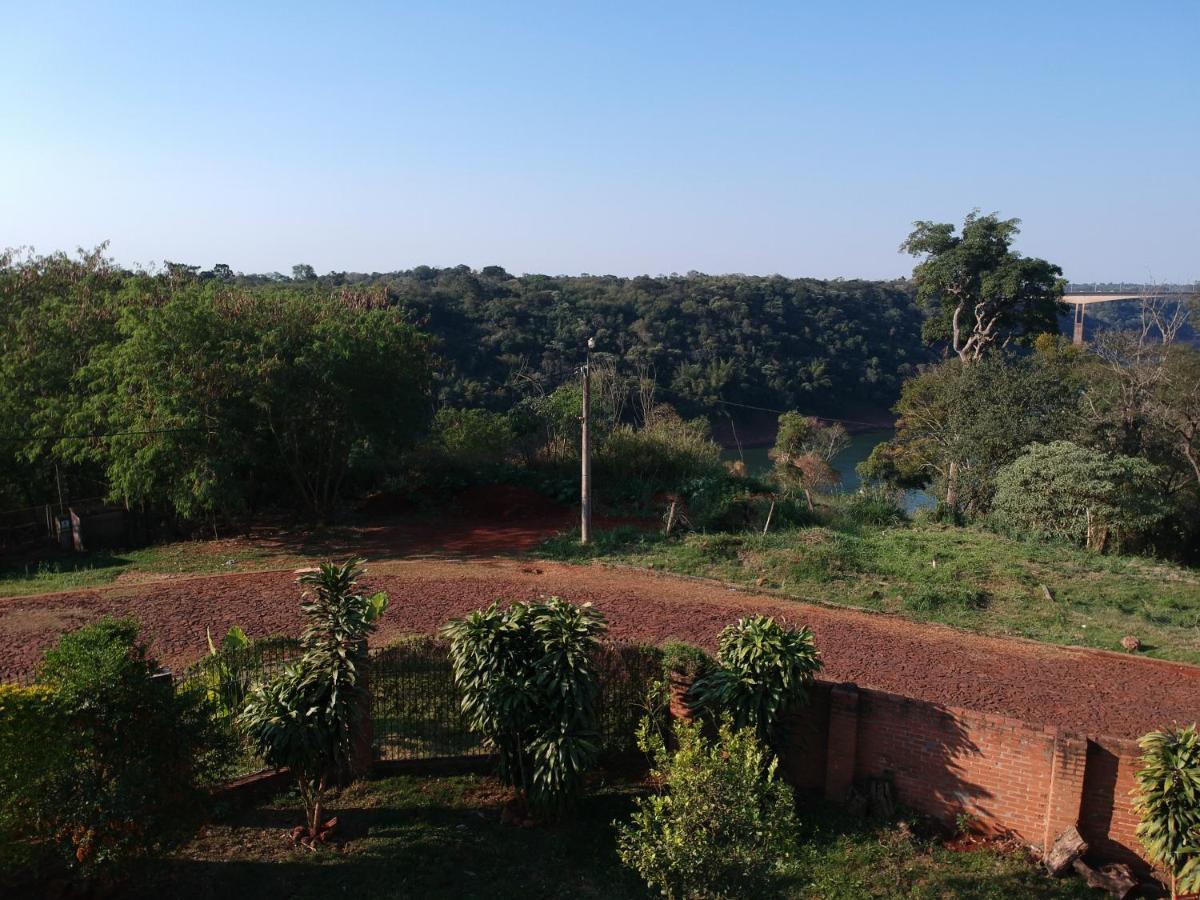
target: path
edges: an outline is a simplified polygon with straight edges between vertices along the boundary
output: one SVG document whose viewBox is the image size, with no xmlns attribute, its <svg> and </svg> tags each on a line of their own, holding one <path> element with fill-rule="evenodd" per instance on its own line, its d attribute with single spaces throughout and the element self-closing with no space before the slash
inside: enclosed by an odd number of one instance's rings
<svg viewBox="0 0 1200 900">
<path fill-rule="evenodd" d="M 1015 640 L 974 635 L 946 627 L 732 591 L 719 584 L 622 569 L 499 560 L 434 560 L 379 562 L 370 567 L 369 587 L 388 591 L 392 601 L 377 643 L 408 633 L 436 631 L 447 619 L 496 600 L 512 600 L 554 594 L 576 602 L 591 601 L 608 616 L 613 638 L 657 642 L 674 637 L 712 647 L 719 629 L 740 615 L 760 611 L 812 626 L 825 663 L 823 676 L 943 704 L 988 712 L 1091 734 L 1136 737 L 1156 727 L 1200 720 L 1200 667 Z M 29 668 L 60 631 L 106 614 L 138 616 L 160 657 L 178 667 L 204 653 L 206 627 L 218 636 L 235 623 L 256 637 L 271 633 L 297 633 L 301 627 L 294 572 L 284 571 L 184 579 L 0 600 L 0 676 Z"/>
</svg>

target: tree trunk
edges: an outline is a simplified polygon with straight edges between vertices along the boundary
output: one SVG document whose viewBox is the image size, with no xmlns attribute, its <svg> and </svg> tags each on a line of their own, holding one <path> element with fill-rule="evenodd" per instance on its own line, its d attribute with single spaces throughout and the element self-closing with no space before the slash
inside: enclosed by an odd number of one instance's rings
<svg viewBox="0 0 1200 900">
<path fill-rule="evenodd" d="M 958 463 L 954 461 L 950 461 L 947 477 L 946 497 L 945 502 L 952 519 L 957 520 L 958 512 L 958 488 L 957 484 L 958 476 Z"/>
</svg>

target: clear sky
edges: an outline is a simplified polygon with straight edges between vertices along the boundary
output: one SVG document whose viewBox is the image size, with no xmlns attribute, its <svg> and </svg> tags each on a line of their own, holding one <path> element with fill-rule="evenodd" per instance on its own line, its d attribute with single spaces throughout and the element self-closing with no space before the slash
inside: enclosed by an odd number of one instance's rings
<svg viewBox="0 0 1200 900">
<path fill-rule="evenodd" d="M 1200 279 L 1200 0 L 1102 2 L 726 2 L 482 3 L 64 3 L 0 0 L 0 246 L 32 245 L 41 252 L 111 241 L 110 253 L 126 265 L 170 260 L 249 271 L 286 271 L 300 261 L 324 270 L 384 271 L 416 265 L 501 264 L 513 272 L 590 273 L 742 272 L 831 277 L 892 277 L 910 272 L 912 261 L 895 251 L 915 218 L 957 221 L 973 206 L 1024 219 L 1021 250 L 1057 261 L 1074 280 Z"/>
</svg>

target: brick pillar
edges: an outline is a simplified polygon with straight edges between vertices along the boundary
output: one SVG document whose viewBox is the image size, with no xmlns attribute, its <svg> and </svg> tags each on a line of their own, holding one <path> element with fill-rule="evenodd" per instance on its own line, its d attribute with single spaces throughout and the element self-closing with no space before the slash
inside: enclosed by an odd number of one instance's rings
<svg viewBox="0 0 1200 900">
<path fill-rule="evenodd" d="M 371 677 L 369 660 L 364 660 L 358 671 L 358 684 L 360 692 L 358 702 L 360 704 L 358 714 L 352 728 L 352 744 L 349 774 L 351 778 L 361 778 L 370 775 L 374 763 L 373 699 L 371 691 Z"/>
<path fill-rule="evenodd" d="M 852 684 L 835 685 L 831 690 L 825 781 L 825 799 L 844 803 L 853 783 L 855 770 L 859 696 L 856 686 Z"/>
<path fill-rule="evenodd" d="M 1043 849 L 1048 849 L 1056 838 L 1066 829 L 1079 824 L 1083 799 L 1084 781 L 1087 763 L 1087 740 L 1080 736 L 1058 731 L 1054 737 L 1050 788 L 1047 803 L 1042 845 Z"/>
</svg>

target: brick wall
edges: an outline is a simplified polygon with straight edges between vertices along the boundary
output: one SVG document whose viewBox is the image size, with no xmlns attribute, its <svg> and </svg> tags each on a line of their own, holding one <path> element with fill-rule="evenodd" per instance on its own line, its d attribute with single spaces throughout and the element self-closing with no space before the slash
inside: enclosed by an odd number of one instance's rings
<svg viewBox="0 0 1200 900">
<path fill-rule="evenodd" d="M 782 770 L 795 787 L 841 802 L 852 786 L 873 778 L 890 779 L 902 804 L 951 824 L 960 813 L 970 814 L 986 830 L 1013 833 L 1029 845 L 1044 846 L 1066 828 L 1075 824 L 1091 846 L 1093 859 L 1126 861 L 1141 865 L 1131 795 L 1139 750 L 1135 742 L 1098 736 L 1081 736 L 998 716 L 945 707 L 883 692 L 821 682 L 812 690 L 810 706 L 789 720 Z"/>
</svg>

